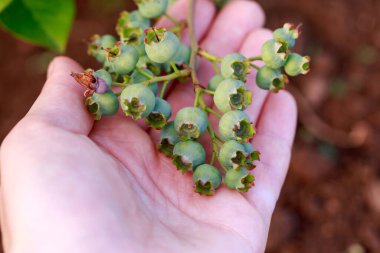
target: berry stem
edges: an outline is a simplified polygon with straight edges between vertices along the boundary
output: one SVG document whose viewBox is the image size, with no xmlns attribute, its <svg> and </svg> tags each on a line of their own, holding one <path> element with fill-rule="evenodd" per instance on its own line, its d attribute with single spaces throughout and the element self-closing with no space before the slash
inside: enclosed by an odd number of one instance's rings
<svg viewBox="0 0 380 253">
<path fill-rule="evenodd" d="M 165 93 L 165 92 L 170 81 L 169 82 L 168 80 L 164 82 L 160 93 L 160 98 L 162 98 L 163 100 Z"/>
<path fill-rule="evenodd" d="M 112 86 L 121 87 L 127 87 L 129 84 L 122 83 L 118 82 L 112 82 Z"/>
<path fill-rule="evenodd" d="M 221 138 L 223 137 L 218 136 L 220 135 L 215 134 L 215 138 L 220 142 L 222 143 L 226 142 Z"/>
<path fill-rule="evenodd" d="M 180 77 L 186 77 L 190 75 L 191 73 L 191 71 L 187 69 L 182 69 L 184 70 L 181 70 L 176 73 L 174 73 L 162 76 L 154 77 L 149 80 L 142 82 L 141 83 L 145 85 L 149 85 L 149 84 L 157 82 L 161 82 L 170 81 L 176 79 Z"/>
<path fill-rule="evenodd" d="M 180 27 L 181 25 L 182 24 L 178 21 L 176 19 L 166 12 L 165 11 L 164 16 L 167 17 L 176 27 Z"/>
<path fill-rule="evenodd" d="M 154 76 L 153 76 L 148 73 L 144 71 L 140 68 L 136 68 L 137 71 L 141 74 L 150 79 L 154 78 Z"/>
<path fill-rule="evenodd" d="M 205 107 L 204 109 L 205 111 L 210 113 L 213 114 L 220 119 L 220 118 L 223 116 L 211 108 L 209 107 Z"/>
<path fill-rule="evenodd" d="M 206 89 L 204 89 L 203 92 L 204 93 L 212 95 L 216 94 L 215 93 L 214 91 Z"/>
<path fill-rule="evenodd" d="M 198 88 L 195 91 L 194 107 L 196 107 L 200 106 L 201 102 L 202 99 L 203 101 L 202 94 L 202 89 Z"/>
<path fill-rule="evenodd" d="M 222 59 L 202 49 L 199 49 L 198 51 L 198 55 L 199 55 L 204 58 L 210 61 L 211 62 L 221 62 L 222 60 Z"/>
<path fill-rule="evenodd" d="M 207 128 L 209 135 L 210 135 L 213 146 L 213 150 L 212 157 L 210 163 L 210 165 L 213 165 L 215 161 L 215 159 L 218 155 L 218 143 L 216 139 L 215 133 L 211 125 L 211 123 L 209 123 Z"/>
<path fill-rule="evenodd" d="M 175 73 L 178 73 L 179 71 L 174 61 L 172 60 L 171 59 L 170 64 Z"/>
<path fill-rule="evenodd" d="M 254 64 L 250 63 L 250 66 L 256 69 L 257 70 L 261 69 L 260 68 L 260 67 Z"/>
<path fill-rule="evenodd" d="M 258 61 L 262 61 L 262 57 L 261 56 L 257 56 L 255 57 L 251 57 L 247 59 L 249 62 Z"/>
<path fill-rule="evenodd" d="M 198 86 L 201 86 L 197 76 L 196 69 L 196 61 L 197 53 L 199 49 L 199 46 L 195 35 L 194 16 L 195 4 L 196 0 L 190 0 L 187 18 L 188 27 L 190 40 L 191 48 L 190 66 L 189 66 L 191 70 L 191 77 L 196 91 Z"/>
</svg>

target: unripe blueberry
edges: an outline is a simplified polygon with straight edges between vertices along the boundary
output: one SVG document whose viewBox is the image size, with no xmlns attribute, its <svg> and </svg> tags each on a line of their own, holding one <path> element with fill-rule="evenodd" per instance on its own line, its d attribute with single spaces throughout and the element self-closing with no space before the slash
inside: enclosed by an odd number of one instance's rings
<svg viewBox="0 0 380 253">
<path fill-rule="evenodd" d="M 300 55 L 295 53 L 291 53 L 288 57 L 285 64 L 285 72 L 290 76 L 296 76 L 301 74 L 305 75 L 306 74 L 310 71 L 310 57 L 306 56 L 304 56 L 304 57 Z"/>
<path fill-rule="evenodd" d="M 300 33 L 299 28 L 294 25 L 294 24 L 287 23 L 281 28 L 279 28 L 274 31 L 273 35 L 275 39 L 283 42 L 286 43 L 288 49 L 290 49 L 294 47 L 296 40 L 299 36 Z"/>
<path fill-rule="evenodd" d="M 231 189 L 236 190 L 240 192 L 247 192 L 254 184 L 255 178 L 250 174 L 248 172 L 245 168 L 240 168 L 236 169 L 231 169 L 226 172 L 224 181 L 226 186 Z"/>
<path fill-rule="evenodd" d="M 154 76 L 154 75 L 150 70 L 146 69 L 138 69 L 140 70 L 136 70 L 132 73 L 130 81 L 134 84 L 141 83 L 150 79 L 148 76 Z M 158 85 L 156 81 L 155 83 L 151 83 L 147 86 L 151 89 L 154 94 L 157 94 L 158 89 Z M 144 74 L 140 72 L 144 72 L 146 74 Z"/>
<path fill-rule="evenodd" d="M 103 115 L 113 115 L 117 113 L 119 106 L 119 104 L 117 96 L 110 90 L 108 90 L 108 91 L 102 94 L 95 93 L 91 96 L 86 99 L 85 103 L 88 111 L 93 115 L 96 120 L 100 120 Z"/>
<path fill-rule="evenodd" d="M 140 56 L 139 60 L 136 66 L 138 68 L 144 68 L 150 70 L 153 74 L 157 76 L 161 74 L 161 64 L 153 62 L 152 59 L 151 61 L 147 55 L 143 55 L 145 56 Z"/>
<path fill-rule="evenodd" d="M 142 16 L 138 10 L 130 12 L 126 11 L 123 11 L 120 15 L 117 25 L 116 29 L 118 30 L 122 28 L 131 27 L 133 27 L 145 29 L 151 26 L 151 23 L 149 19 Z"/>
<path fill-rule="evenodd" d="M 173 60 L 175 64 L 179 65 L 184 64 L 188 65 L 190 61 L 191 51 L 190 47 L 184 44 L 180 44 L 180 45 L 177 51 L 172 60 Z"/>
<path fill-rule="evenodd" d="M 246 57 L 242 55 L 237 53 L 233 53 L 226 56 L 222 59 L 221 66 L 221 73 L 224 78 L 231 78 L 238 79 L 244 81 L 246 80 L 246 76 L 249 72 L 249 62 L 246 61 Z"/>
<path fill-rule="evenodd" d="M 173 155 L 173 163 L 177 168 L 177 169 L 182 171 L 183 174 L 187 171 L 191 171 L 199 165 L 204 163 L 206 154 L 204 149 L 202 145 L 198 142 L 187 140 L 189 141 L 185 141 L 179 142 L 174 146 Z"/>
<path fill-rule="evenodd" d="M 253 163 L 255 161 L 259 161 L 260 159 L 260 153 L 259 151 L 255 151 L 252 144 L 248 142 L 249 143 L 243 143 L 245 150 L 249 155 L 250 160 L 249 160 L 251 163 L 248 162 L 246 165 L 246 168 L 249 170 L 255 168 L 255 165 Z"/>
<path fill-rule="evenodd" d="M 236 110 L 234 111 L 229 111 L 223 115 L 219 122 L 219 132 L 221 136 L 227 140 L 236 140 L 243 143 L 251 140 L 256 132 L 254 127 L 250 121 L 248 115 L 241 111 Z"/>
<path fill-rule="evenodd" d="M 206 113 L 202 109 L 195 107 L 185 107 L 178 111 L 174 121 L 175 128 L 180 135 L 180 138 L 186 140 L 191 139 L 195 139 L 199 138 L 202 133 L 206 130 L 208 123 L 208 118 Z"/>
<path fill-rule="evenodd" d="M 262 53 L 261 55 L 263 60 L 268 67 L 275 69 L 280 68 L 284 66 L 287 54 L 287 49 L 285 44 L 281 42 L 274 39 L 267 41 L 262 47 Z"/>
<path fill-rule="evenodd" d="M 138 9 L 141 15 L 146 18 L 156 18 L 164 14 L 168 6 L 168 0 L 136 0 L 138 7 Z"/>
<path fill-rule="evenodd" d="M 174 57 L 177 52 L 179 48 L 180 44 L 178 37 L 172 32 L 168 31 L 164 28 L 149 28 L 145 30 L 146 35 L 145 42 L 145 50 L 149 58 L 153 61 L 159 63 L 164 63 L 170 60 Z"/>
<path fill-rule="evenodd" d="M 152 112 L 145 118 L 145 122 L 150 126 L 155 129 L 160 129 L 167 124 L 167 122 L 171 116 L 171 112 L 172 113 L 170 104 L 164 100 L 158 97 L 156 97 L 155 106 Z"/>
<path fill-rule="evenodd" d="M 195 192 L 196 192 L 202 195 L 212 195 L 214 194 L 216 189 L 220 186 L 222 179 L 222 177 L 218 169 L 208 164 L 202 164 L 196 168 L 194 173 L 193 176 L 193 180 L 195 184 Z"/>
<path fill-rule="evenodd" d="M 275 92 L 278 91 L 283 88 L 288 81 L 288 78 L 284 75 L 283 75 L 279 69 L 273 69 L 266 66 L 264 66 L 258 70 L 256 77 L 256 82 L 259 87 L 266 90 L 270 90 Z"/>
<path fill-rule="evenodd" d="M 214 102 L 217 107 L 220 111 L 224 113 L 233 110 L 244 110 L 251 104 L 252 100 L 252 93 L 248 90 L 248 86 L 244 83 L 242 81 L 229 78 L 221 82 L 218 87 L 215 91 L 214 98 Z"/>
<path fill-rule="evenodd" d="M 191 52 L 191 48 L 184 44 L 180 44 L 180 46 L 176 53 L 171 60 L 178 66 L 180 66 L 184 64 L 189 65 Z M 166 72 L 168 73 L 172 72 L 172 68 L 169 62 L 165 62 L 164 65 Z"/>
<path fill-rule="evenodd" d="M 104 63 L 106 61 L 107 57 L 107 52 L 103 49 L 109 49 L 113 47 L 116 42 L 116 39 L 111 35 L 105 35 L 101 36 L 97 35 L 94 35 L 90 40 L 90 42 L 88 46 L 88 54 L 96 58 L 100 63 Z"/>
<path fill-rule="evenodd" d="M 120 101 L 121 107 L 126 115 L 131 117 L 136 120 L 137 119 L 143 118 L 147 116 L 151 113 L 155 106 L 155 96 L 151 90 L 147 86 L 140 84 L 134 84 L 126 87 L 122 92 L 120 96 Z"/>
<path fill-rule="evenodd" d="M 167 124 L 161 129 L 160 134 L 160 138 L 159 151 L 164 154 L 168 157 L 172 157 L 173 155 L 173 150 L 176 143 L 180 142 L 180 141 L 178 132 L 175 130 L 174 126 L 174 122 L 172 121 Z"/>
<path fill-rule="evenodd" d="M 219 153 L 218 159 L 221 165 L 228 168 L 237 168 L 245 165 L 249 159 L 249 155 L 246 151 L 244 146 L 240 143 L 234 140 L 229 140 L 224 143 L 221 147 Z"/>
<path fill-rule="evenodd" d="M 100 69 L 98 70 L 94 72 L 93 71 L 93 75 L 99 79 L 100 77 L 105 82 L 108 87 L 110 87 L 112 84 L 112 77 L 110 73 L 104 69 Z"/>
<path fill-rule="evenodd" d="M 225 80 L 223 76 L 219 74 L 217 74 L 213 76 L 210 80 L 208 84 L 208 89 L 214 91 L 216 90 L 220 83 L 224 80 Z"/>
<path fill-rule="evenodd" d="M 111 71 L 121 75 L 126 75 L 133 71 L 135 69 L 139 56 L 138 58 L 138 53 L 134 47 L 132 46 L 123 45 L 119 45 L 118 55 L 110 57 L 109 61 L 111 62 L 109 64 Z"/>
</svg>

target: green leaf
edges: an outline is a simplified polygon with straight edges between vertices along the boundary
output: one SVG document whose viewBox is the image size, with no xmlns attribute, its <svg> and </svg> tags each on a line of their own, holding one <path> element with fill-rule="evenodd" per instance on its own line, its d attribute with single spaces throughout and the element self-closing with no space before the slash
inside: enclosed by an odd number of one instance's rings
<svg viewBox="0 0 380 253">
<path fill-rule="evenodd" d="M 64 51 L 74 16 L 75 10 L 74 0 L 13 0 L 0 14 L 0 22 L 6 30 L 15 36 L 26 41 L 50 48 L 56 51 L 60 52 Z"/>
<path fill-rule="evenodd" d="M 4 10 L 11 2 L 13 0 L 1 0 L 0 3 L 0 12 Z"/>
</svg>

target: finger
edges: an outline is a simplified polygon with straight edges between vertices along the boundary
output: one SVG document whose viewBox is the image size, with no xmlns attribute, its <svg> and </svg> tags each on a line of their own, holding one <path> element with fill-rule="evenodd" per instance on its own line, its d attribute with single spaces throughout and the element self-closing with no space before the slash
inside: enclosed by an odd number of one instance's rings
<svg viewBox="0 0 380 253">
<path fill-rule="evenodd" d="M 46 82 L 41 93 L 26 116 L 27 117 L 73 132 L 87 135 L 91 129 L 93 124 L 93 120 L 85 108 L 84 103 L 83 90 L 70 75 L 71 72 L 79 72 L 83 71 L 82 67 L 74 61 L 66 57 L 57 57 L 49 65 L 47 81 Z"/>
<path fill-rule="evenodd" d="M 195 18 L 194 22 L 195 22 L 195 33 L 197 40 L 201 39 L 209 26 L 215 14 L 216 10 L 214 5 L 211 1 L 207 0 L 197 0 L 195 8 L 195 17 L 203 17 L 201 18 Z M 188 12 L 190 0 L 179 0 L 172 5 L 168 11 L 168 14 L 178 21 L 181 22 L 185 22 Z M 173 24 L 168 18 L 164 17 L 157 22 L 156 27 L 173 27 Z M 182 39 L 185 44 L 189 44 L 188 29 L 184 29 L 182 35 Z"/>
<path fill-rule="evenodd" d="M 297 109 L 294 98 L 287 91 L 281 91 L 277 94 L 270 94 L 267 99 L 264 106 L 259 119 L 257 129 L 257 134 L 254 138 L 253 145 L 261 154 L 261 160 L 257 162 L 257 166 L 253 173 L 256 179 L 254 188 L 245 195 L 248 199 L 268 221 L 269 221 L 275 206 L 286 175 L 287 174 L 296 127 Z"/>
<path fill-rule="evenodd" d="M 206 0 L 201 0 L 196 2 L 195 11 L 195 17 L 203 17 L 194 19 L 195 25 L 195 31 L 197 35 L 198 40 L 203 37 L 206 32 L 208 31 L 216 11 L 214 4 L 210 1 Z M 173 113 L 172 112 L 173 118 L 179 109 L 177 101 L 188 100 L 188 97 L 193 95 L 192 85 L 189 83 L 176 83 L 176 86 L 180 89 L 185 90 L 173 99 L 170 98 L 170 94 L 173 92 L 168 93 L 167 100 L 171 105 Z M 174 17 L 179 20 L 183 20 L 186 19 L 187 12 L 188 8 L 189 0 L 180 0 L 173 5 L 169 11 L 170 15 Z M 151 130 L 151 137 L 156 141 L 159 137 L 159 132 L 155 130 Z M 164 18 L 157 23 L 159 24 L 170 25 L 170 21 Z M 185 35 L 187 32 L 185 30 Z"/>
<path fill-rule="evenodd" d="M 201 44 L 201 48 L 203 48 L 211 53 L 221 57 L 229 53 L 237 51 L 248 33 L 260 27 L 264 24 L 264 12 L 258 4 L 252 1 L 234 1 L 226 6 L 219 14 L 211 27 L 209 34 L 206 37 Z M 187 83 L 188 84 L 178 84 L 169 95 L 168 100 L 171 103 L 174 113 L 183 107 L 192 105 L 194 100 L 193 88 L 191 84 Z M 208 79 L 213 75 L 213 71 L 211 65 L 204 61 L 200 61 L 199 72 L 198 70 L 199 77 L 203 85 L 206 85 Z"/>
<path fill-rule="evenodd" d="M 252 69 L 250 74 L 247 77 L 247 84 L 249 88 L 253 95 L 252 100 L 252 104 L 247 108 L 246 112 L 250 117 L 253 123 L 256 124 L 258 117 L 263 106 L 266 98 L 268 94 L 268 91 L 259 88 L 256 84 L 256 75 L 257 71 L 254 69 Z M 249 34 L 245 40 L 240 50 L 241 53 L 247 57 L 252 57 L 261 55 L 261 47 L 265 42 L 273 37 L 272 31 L 265 29 L 257 29 Z M 260 66 L 260 67 L 264 65 L 263 62 L 254 62 L 254 64 Z"/>
</svg>

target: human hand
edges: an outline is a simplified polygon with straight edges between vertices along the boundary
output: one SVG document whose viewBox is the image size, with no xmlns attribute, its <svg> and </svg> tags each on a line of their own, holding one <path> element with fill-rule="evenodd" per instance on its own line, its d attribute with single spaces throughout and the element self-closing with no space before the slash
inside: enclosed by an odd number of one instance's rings
<svg viewBox="0 0 380 253">
<path fill-rule="evenodd" d="M 81 72 L 81 66 L 67 58 L 59 57 L 52 62 L 49 68 L 47 81 L 41 94 L 29 112 L 9 134 L 1 147 L 1 221 L 5 250 L 12 253 L 27 252 L 70 252 L 74 253 L 101 252 L 264 252 L 272 213 L 287 171 L 296 124 L 296 107 L 293 99 L 285 90 L 273 95 L 257 88 L 251 75 L 247 82 L 253 93 L 253 104 L 246 110 L 257 127 L 257 133 L 253 141 L 255 148 L 261 152 L 261 159 L 253 173 L 256 179 L 255 187 L 245 195 L 222 187 L 214 197 L 201 196 L 194 192 L 190 175 L 183 176 L 177 171 L 168 158 L 157 152 L 155 147 L 156 131 L 146 129 L 121 114 L 94 122 L 83 106 L 83 92 L 70 76 L 70 71 Z M 236 51 L 249 55 L 258 55 L 262 43 L 271 38 L 271 31 L 261 28 L 265 19 L 262 11 L 255 2 L 239 1 L 231 3 L 216 18 L 214 8 L 210 2 L 199 0 L 196 10 L 196 29 L 201 42 L 201 47 L 219 56 Z M 168 96 L 174 112 L 194 101 L 190 91 L 192 85 L 177 85 Z M 188 1 L 181 0 L 170 9 L 170 14 L 179 19 L 185 19 Z M 210 66 L 201 60 L 199 71 L 201 82 L 213 75 Z M 167 20 L 161 20 L 159 25 L 168 25 Z"/>
</svg>

